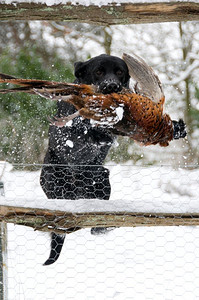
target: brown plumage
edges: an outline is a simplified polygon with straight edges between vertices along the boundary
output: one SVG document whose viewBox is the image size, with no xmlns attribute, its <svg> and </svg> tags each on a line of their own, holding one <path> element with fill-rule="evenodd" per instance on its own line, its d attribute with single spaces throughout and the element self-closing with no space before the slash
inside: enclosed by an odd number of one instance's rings
<svg viewBox="0 0 199 300">
<path fill-rule="evenodd" d="M 70 120 L 79 115 L 85 118 L 92 119 L 95 125 L 105 126 L 111 130 L 116 134 L 121 135 L 128 136 L 143 145 L 154 145 L 159 143 L 162 146 L 168 146 L 173 137 L 174 132 L 171 118 L 163 112 L 165 99 L 160 82 L 158 78 L 150 67 L 140 58 L 135 55 L 131 56 L 124 54 L 123 57 L 128 66 L 130 74 L 136 81 L 135 91 L 124 89 L 120 93 L 104 94 L 99 94 L 96 87 L 83 84 L 74 84 L 41 80 L 17 79 L 8 75 L 0 74 L 0 83 L 9 83 L 19 85 L 19 88 L 5 89 L 0 90 L 0 93 L 23 92 L 37 94 L 45 98 L 58 101 L 60 100 L 72 103 L 77 108 L 77 113 L 66 117 L 55 119 L 51 122 L 57 126 L 64 126 Z"/>
</svg>

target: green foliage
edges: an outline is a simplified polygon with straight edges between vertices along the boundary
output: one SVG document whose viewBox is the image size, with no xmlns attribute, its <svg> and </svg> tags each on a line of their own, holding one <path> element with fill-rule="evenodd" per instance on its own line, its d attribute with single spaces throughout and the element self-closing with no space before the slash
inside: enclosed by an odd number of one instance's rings
<svg viewBox="0 0 199 300">
<path fill-rule="evenodd" d="M 15 94 L 0 95 L 0 160 L 6 160 L 12 163 L 24 163 L 29 164 L 38 163 L 42 163 L 47 142 L 48 131 L 49 123 L 47 118 L 55 113 L 56 103 L 44 99 L 38 96 L 20 93 L 13 93 Z M 20 48 L 17 55 L 7 49 L 1 53 L 0 68 L 0 72 L 23 78 L 30 78 L 62 81 L 64 80 L 69 82 L 73 81 L 73 77 L 71 67 L 66 65 L 63 61 L 54 54 L 51 56 L 46 53 L 43 57 L 39 55 L 39 50 L 36 46 L 31 49 L 27 47 Z M 0 87 L 5 88 L 5 84 Z M 53 60 L 53 66 L 51 63 Z"/>
</svg>

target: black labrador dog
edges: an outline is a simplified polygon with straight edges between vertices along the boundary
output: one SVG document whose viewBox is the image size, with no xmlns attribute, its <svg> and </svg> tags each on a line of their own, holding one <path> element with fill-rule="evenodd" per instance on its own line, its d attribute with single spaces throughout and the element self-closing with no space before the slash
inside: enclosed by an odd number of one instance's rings
<svg viewBox="0 0 199 300">
<path fill-rule="evenodd" d="M 45 193 L 49 199 L 68 199 L 72 200 L 83 199 L 94 199 L 109 200 L 111 189 L 109 179 L 109 170 L 102 166 L 114 139 L 112 134 L 102 127 L 93 127 L 89 119 L 83 119 L 77 116 L 71 123 L 63 127 L 58 127 L 51 125 L 49 131 L 49 144 L 42 169 L 40 180 L 41 185 Z M 130 77 L 126 63 L 120 58 L 103 54 L 93 58 L 85 62 L 79 62 L 75 63 L 75 83 L 92 84 L 96 85 L 101 93 L 107 94 L 121 91 L 123 87 L 128 88 Z M 48 265 L 54 263 L 59 257 L 64 241 L 66 235 L 58 235 L 52 232 L 51 241 L 51 249 L 49 258 L 43 265 Z M 57 103 L 57 117 L 70 115 L 76 112 L 74 106 L 68 103 L 62 101 Z M 96 235 L 102 228 L 92 228 L 91 232 Z M 69 232 L 75 231 L 80 228 L 70 228 Z"/>
</svg>

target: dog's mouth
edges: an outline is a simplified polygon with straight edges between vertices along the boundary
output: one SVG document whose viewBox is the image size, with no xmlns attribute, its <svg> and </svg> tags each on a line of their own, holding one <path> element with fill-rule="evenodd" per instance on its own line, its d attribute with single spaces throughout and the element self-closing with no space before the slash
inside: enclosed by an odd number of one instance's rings
<svg viewBox="0 0 199 300">
<path fill-rule="evenodd" d="M 116 93 L 121 91 L 122 90 L 122 86 L 121 83 L 118 82 L 114 80 L 105 80 L 99 84 L 98 87 L 98 91 L 104 94 Z"/>
</svg>

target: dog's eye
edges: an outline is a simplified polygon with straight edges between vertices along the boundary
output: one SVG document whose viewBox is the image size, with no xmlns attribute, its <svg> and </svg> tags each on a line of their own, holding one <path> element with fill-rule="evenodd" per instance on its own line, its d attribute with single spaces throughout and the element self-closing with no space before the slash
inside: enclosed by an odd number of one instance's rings
<svg viewBox="0 0 199 300">
<path fill-rule="evenodd" d="M 123 71 L 121 70 L 117 70 L 116 73 L 117 76 L 119 76 L 123 75 Z"/>
<path fill-rule="evenodd" d="M 103 71 L 101 70 L 97 70 L 96 73 L 97 76 L 102 76 L 103 75 Z"/>
</svg>

